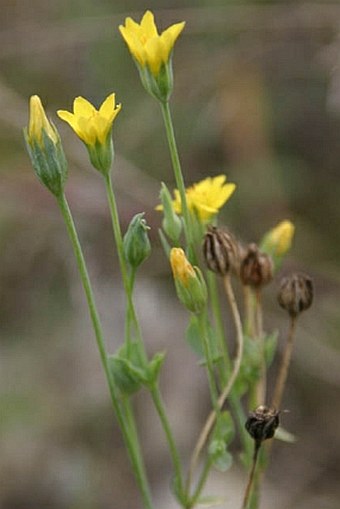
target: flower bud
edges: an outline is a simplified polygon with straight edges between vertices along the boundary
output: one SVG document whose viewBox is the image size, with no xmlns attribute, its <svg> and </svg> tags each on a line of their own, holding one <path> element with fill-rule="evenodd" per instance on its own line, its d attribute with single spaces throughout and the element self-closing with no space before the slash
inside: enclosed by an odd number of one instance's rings
<svg viewBox="0 0 340 509">
<path fill-rule="evenodd" d="M 135 269 L 139 267 L 145 260 L 149 256 L 151 251 L 151 247 L 147 232 L 151 228 L 145 223 L 144 212 L 135 215 L 132 219 L 123 240 L 124 252 L 128 263 Z"/>
<path fill-rule="evenodd" d="M 67 163 L 57 129 L 47 118 L 39 97 L 35 95 L 30 98 L 30 115 L 28 128 L 24 129 L 24 135 L 28 152 L 35 172 L 40 181 L 56 196 L 60 196 L 63 191 L 67 176 Z"/>
<path fill-rule="evenodd" d="M 287 220 L 281 222 L 275 227 L 268 232 L 264 237 L 261 243 L 261 249 L 267 253 L 273 256 L 280 257 L 284 256 L 290 249 L 292 244 L 293 236 L 294 238 L 295 227 L 293 223 Z"/>
<path fill-rule="evenodd" d="M 178 215 L 175 212 L 173 206 L 171 194 L 164 183 L 162 183 L 160 194 L 162 205 L 158 206 L 156 210 L 162 209 L 164 216 L 162 223 L 163 230 L 170 239 L 175 243 L 177 243 L 181 234 L 182 228 L 182 222 Z"/>
<path fill-rule="evenodd" d="M 194 313 L 198 313 L 202 312 L 206 305 L 207 299 L 207 290 L 205 282 L 201 272 L 198 267 L 193 267 L 186 258 L 184 251 L 180 248 L 172 248 L 170 255 L 170 261 L 172 269 L 178 298 L 188 310 Z"/>
<path fill-rule="evenodd" d="M 279 412 L 273 408 L 269 408 L 263 405 L 257 407 L 254 412 L 250 412 L 247 420 L 245 424 L 245 428 L 258 445 L 263 441 L 267 439 L 273 438 L 275 432 L 279 425 Z"/>
<path fill-rule="evenodd" d="M 296 317 L 303 311 L 308 309 L 312 305 L 314 291 L 312 278 L 304 274 L 294 274 L 290 276 L 282 279 L 278 296 L 278 301 L 281 307 L 287 311 L 291 317 Z"/>
<path fill-rule="evenodd" d="M 240 272 L 240 277 L 243 284 L 258 288 L 268 284 L 272 280 L 273 274 L 273 263 L 271 257 L 265 253 L 260 252 L 256 244 L 250 244 L 241 263 Z"/>
<path fill-rule="evenodd" d="M 207 267 L 212 271 L 223 276 L 227 274 L 232 269 L 236 269 L 239 261 L 239 252 L 238 245 L 232 235 L 228 232 L 213 226 L 210 226 L 204 238 L 203 249 L 203 254 Z"/>
<path fill-rule="evenodd" d="M 261 251 L 270 255 L 273 261 L 275 270 L 279 269 L 281 265 L 283 260 L 287 253 L 291 248 L 295 230 L 295 227 L 293 223 L 287 220 L 284 220 L 275 227 L 265 234 L 260 244 Z"/>
</svg>

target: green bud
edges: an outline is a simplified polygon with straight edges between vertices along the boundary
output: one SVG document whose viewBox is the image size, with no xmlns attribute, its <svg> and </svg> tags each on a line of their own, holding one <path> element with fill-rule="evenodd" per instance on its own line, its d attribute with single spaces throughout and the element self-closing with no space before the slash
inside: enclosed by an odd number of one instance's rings
<svg viewBox="0 0 340 509">
<path fill-rule="evenodd" d="M 134 269 L 138 268 L 149 255 L 151 251 L 151 247 L 147 232 L 151 228 L 145 223 L 144 212 L 135 215 L 132 219 L 123 240 L 124 252 L 128 262 Z"/>
<path fill-rule="evenodd" d="M 60 196 L 63 191 L 67 176 L 68 169 L 66 160 L 59 134 L 55 126 L 47 118 L 39 97 L 33 95 L 30 100 L 30 112 L 29 127 L 24 129 L 24 137 L 33 168 L 41 183 L 47 187 L 55 196 Z"/>
<path fill-rule="evenodd" d="M 164 218 L 163 216 L 162 226 L 164 231 L 169 238 L 175 243 L 177 243 L 181 234 L 182 228 L 182 222 L 178 215 L 174 211 L 172 202 L 173 202 L 171 195 L 168 189 L 163 182 L 161 186 L 160 199 L 162 203 Z"/>
<path fill-rule="evenodd" d="M 188 261 L 183 250 L 180 248 L 173 248 L 170 253 L 170 261 L 173 273 L 177 295 L 179 299 L 186 308 L 193 313 L 199 313 L 203 311 L 207 302 L 207 288 L 202 273 L 198 267 L 193 267 Z"/>
</svg>

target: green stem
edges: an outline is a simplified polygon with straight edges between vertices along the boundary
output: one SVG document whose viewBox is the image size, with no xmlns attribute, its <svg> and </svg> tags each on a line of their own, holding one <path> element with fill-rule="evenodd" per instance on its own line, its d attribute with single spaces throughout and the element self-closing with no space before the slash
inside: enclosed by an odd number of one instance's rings
<svg viewBox="0 0 340 509">
<path fill-rule="evenodd" d="M 133 286 L 129 279 L 127 266 L 124 253 L 122 232 L 120 227 L 119 218 L 115 196 L 113 190 L 111 174 L 110 172 L 104 176 L 105 181 L 105 185 L 111 217 L 113 230 L 117 251 L 124 288 L 127 297 L 129 318 L 131 318 L 135 328 L 140 347 L 141 355 L 146 363 L 147 359 L 142 339 L 142 336 L 138 319 L 136 314 L 132 297 L 132 290 Z"/>
<path fill-rule="evenodd" d="M 231 364 L 225 341 L 225 336 L 220 303 L 218 292 L 216 276 L 210 271 L 207 271 L 207 277 L 211 306 L 220 347 L 223 357 L 223 363 L 219 363 L 219 373 L 222 387 L 225 387 L 231 371 Z M 248 458 L 252 452 L 252 443 L 244 426 L 245 416 L 240 399 L 233 389 L 229 398 L 232 409 L 237 422 L 243 449 Z"/>
<path fill-rule="evenodd" d="M 73 249 L 84 290 L 94 331 L 102 365 L 107 381 L 113 407 L 115 411 L 123 436 L 132 465 L 137 482 L 142 494 L 145 508 L 149 509 L 153 509 L 153 505 L 150 490 L 145 472 L 145 468 L 140 454 L 136 444 L 136 437 L 133 436 L 125 424 L 124 414 L 120 404 L 118 395 L 109 366 L 100 319 L 97 309 L 94 296 L 85 261 L 72 215 L 67 201 L 65 195 L 61 194 L 57 199 L 67 230 Z"/>
<path fill-rule="evenodd" d="M 165 408 L 157 382 L 151 388 L 151 393 L 154 404 L 158 414 L 167 439 L 169 449 L 172 461 L 175 474 L 176 482 L 176 487 L 178 490 L 179 500 L 185 500 L 186 496 L 184 492 L 183 473 L 181 462 L 178 451 L 171 429 L 165 409 Z"/>
<path fill-rule="evenodd" d="M 208 458 L 205 463 L 198 482 L 197 486 L 188 506 L 187 509 L 189 509 L 193 508 L 196 504 L 199 498 L 207 480 L 209 473 L 213 463 L 211 459 L 212 458 Z"/>
<path fill-rule="evenodd" d="M 185 234 L 189 249 L 189 257 L 193 263 L 195 258 L 195 253 L 192 236 L 191 225 L 191 219 L 186 197 L 185 185 L 182 172 L 173 125 L 169 103 L 167 102 L 162 102 L 161 106 L 166 132 L 170 153 L 175 179 L 180 196 L 182 212 L 185 228 Z"/>
<path fill-rule="evenodd" d="M 213 407 L 218 414 L 219 408 L 217 403 L 218 393 L 216 384 L 214 368 L 213 363 L 213 357 L 212 359 L 210 344 L 208 336 L 207 323 L 207 317 L 205 312 L 198 314 L 199 325 L 201 333 L 201 337 L 203 345 L 207 369 L 208 379 L 210 391 Z"/>
<path fill-rule="evenodd" d="M 210 298 L 212 314 L 213 314 L 216 331 L 223 362 L 219 364 L 219 374 L 221 381 L 221 385 L 224 387 L 228 378 L 228 374 L 230 371 L 230 361 L 226 345 L 224 328 L 222 318 L 222 316 L 218 292 L 216 277 L 211 271 L 207 271 L 207 278 Z"/>
</svg>

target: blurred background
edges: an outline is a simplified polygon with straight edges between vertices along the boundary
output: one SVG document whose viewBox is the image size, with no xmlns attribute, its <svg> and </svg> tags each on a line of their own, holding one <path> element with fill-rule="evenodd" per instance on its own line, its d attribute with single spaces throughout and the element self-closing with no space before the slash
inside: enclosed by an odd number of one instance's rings
<svg viewBox="0 0 340 509">
<path fill-rule="evenodd" d="M 314 277 L 316 289 L 315 305 L 299 322 L 295 351 L 284 402 L 284 427 L 299 437 L 295 445 L 277 443 L 266 482 L 261 509 L 338 509 L 340 505 L 340 436 L 339 429 L 340 343 L 339 338 L 340 228 L 340 3 L 327 1 L 149 0 L 148 4 L 135 0 L 20 0 L 1 0 L 0 35 L 0 242 L 0 509 L 141 509 L 141 503 L 117 426 L 114 420 L 82 292 L 65 229 L 53 198 L 35 179 L 24 147 L 22 128 L 27 124 L 28 96 L 38 94 L 61 133 L 71 169 L 66 191 L 78 225 L 111 352 L 122 342 L 124 302 L 102 182 L 89 165 L 85 148 L 55 113 L 58 108 L 70 109 L 75 96 L 82 95 L 98 106 L 111 91 L 124 106 L 114 126 L 116 157 L 113 176 L 124 231 L 133 214 L 145 210 L 153 243 L 153 253 L 138 275 L 136 300 L 149 353 L 168 351 L 160 382 L 183 459 L 186 463 L 210 405 L 205 375 L 183 339 L 187 315 L 176 300 L 167 262 L 158 241 L 159 214 L 155 212 L 161 180 L 173 188 L 174 182 L 159 107 L 142 89 L 136 68 L 117 30 L 127 15 L 139 20 L 146 7 L 153 10 L 160 28 L 185 19 L 186 27 L 176 45 L 174 57 L 175 82 L 172 109 L 187 185 L 204 177 L 225 173 L 239 188 L 222 212 L 220 219 L 246 241 L 258 241 L 264 232 L 285 218 L 296 224 L 296 242 L 281 273 L 302 269 Z M 171 470 L 161 428 L 146 393 L 135 397 L 140 432 L 157 508 L 170 509 L 177 507 L 170 493 Z M 230 472 L 213 475 L 206 492 L 224 496 L 223 508 L 239 508 L 246 477 L 236 461 Z M 280 349 L 287 326 L 285 314 L 277 308 L 275 283 L 266 292 L 265 329 L 280 329 Z"/>
</svg>

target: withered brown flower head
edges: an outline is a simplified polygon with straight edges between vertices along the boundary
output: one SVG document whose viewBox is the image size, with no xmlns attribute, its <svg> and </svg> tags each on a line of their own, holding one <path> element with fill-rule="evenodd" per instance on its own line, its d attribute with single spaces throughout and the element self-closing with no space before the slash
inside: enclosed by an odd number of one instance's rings
<svg viewBox="0 0 340 509">
<path fill-rule="evenodd" d="M 312 305 L 314 292 L 313 283 L 312 279 L 308 276 L 304 274 L 297 274 L 297 273 L 288 277 L 284 277 L 281 281 L 280 288 L 278 295 L 278 301 L 281 307 L 289 313 L 291 317 L 296 317 L 303 311 L 308 309 Z"/>
<path fill-rule="evenodd" d="M 249 413 L 248 419 L 245 424 L 245 428 L 254 440 L 259 444 L 263 441 L 267 439 L 273 438 L 276 430 L 279 425 L 279 412 L 273 408 L 271 408 L 261 405 L 255 409 L 255 411 Z"/>
<path fill-rule="evenodd" d="M 258 248 L 256 244 L 250 244 L 247 249 L 241 263 L 240 272 L 240 277 L 243 284 L 258 288 L 268 284 L 272 280 L 273 274 L 273 263 L 271 257 L 265 253 L 262 253 Z"/>
</svg>

